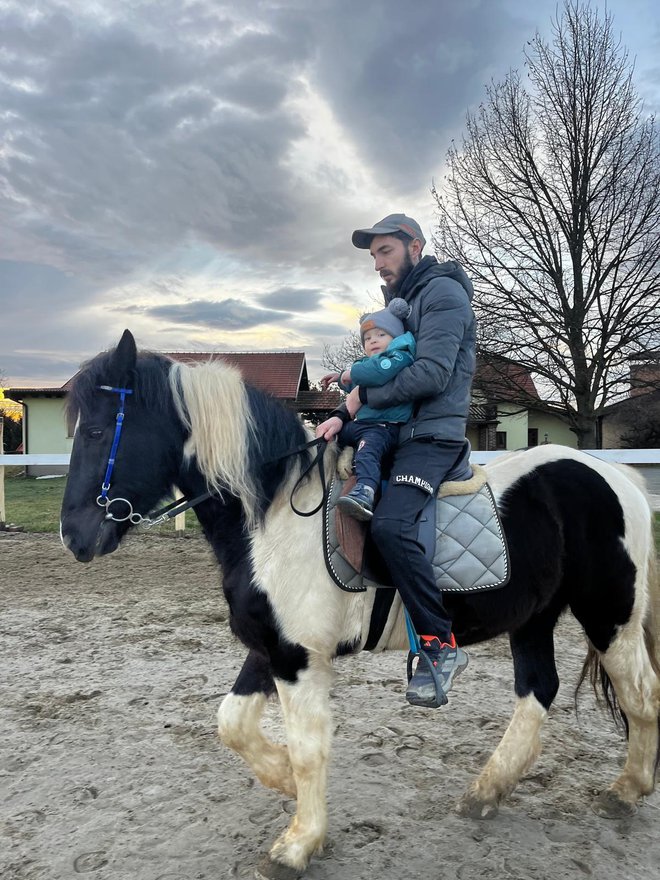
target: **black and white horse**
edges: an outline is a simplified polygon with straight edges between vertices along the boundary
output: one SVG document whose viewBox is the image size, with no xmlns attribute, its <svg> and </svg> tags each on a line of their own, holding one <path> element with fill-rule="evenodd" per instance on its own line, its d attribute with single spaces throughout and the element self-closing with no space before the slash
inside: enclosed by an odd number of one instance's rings
<svg viewBox="0 0 660 880">
<path fill-rule="evenodd" d="M 329 705 L 333 658 L 361 651 L 407 648 L 402 604 L 394 591 L 341 592 L 327 573 L 322 552 L 322 513 L 306 518 L 295 515 L 288 500 L 311 456 L 308 452 L 282 457 L 311 438 L 297 417 L 273 399 L 245 385 L 237 371 L 219 361 L 190 368 L 153 353 L 137 353 L 132 335 L 126 330 L 117 348 L 97 356 L 82 368 L 71 391 L 69 406 L 77 424 L 60 526 L 64 544 L 80 562 L 114 551 L 130 526 L 129 512 L 147 513 L 177 485 L 189 498 L 215 491 L 194 509 L 221 567 L 232 629 L 249 651 L 237 681 L 218 711 L 220 738 L 243 757 L 263 784 L 297 799 L 296 817 L 270 850 L 273 863 L 300 871 L 322 847 L 327 830 L 326 779 L 332 732 Z M 510 550 L 512 577 L 507 586 L 491 592 L 446 595 L 458 642 L 464 646 L 508 632 L 514 661 L 516 705 L 510 725 L 489 761 L 462 799 L 458 809 L 474 818 L 492 813 L 540 753 L 540 729 L 559 686 L 553 651 L 553 630 L 561 613 L 569 608 L 584 629 L 589 645 L 584 673 L 601 680 L 612 705 L 624 714 L 629 734 L 628 758 L 622 773 L 597 802 L 598 810 L 611 816 L 633 811 L 639 799 L 653 790 L 658 749 L 660 678 L 656 640 L 660 635 L 660 605 L 650 511 L 640 479 L 633 472 L 564 447 L 544 446 L 503 457 L 487 468 L 489 482 L 499 502 Z M 259 724 L 268 697 L 278 693 L 287 732 L 287 745 L 271 743 Z M 296 489 L 296 507 L 311 510 L 321 498 L 321 480 L 313 470 Z M 324 454 L 327 470 L 334 468 L 336 452 L 331 445 Z M 118 445 L 117 414 L 125 402 L 125 415 Z M 107 464 L 113 446 L 115 463 L 109 482 Z"/>
</svg>

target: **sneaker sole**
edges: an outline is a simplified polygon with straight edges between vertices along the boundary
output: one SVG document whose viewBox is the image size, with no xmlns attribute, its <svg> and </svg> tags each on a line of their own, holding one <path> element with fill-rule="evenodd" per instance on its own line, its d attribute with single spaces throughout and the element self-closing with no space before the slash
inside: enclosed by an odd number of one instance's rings
<svg viewBox="0 0 660 880">
<path fill-rule="evenodd" d="M 337 507 L 344 513 L 357 520 L 364 521 L 368 521 L 372 519 L 373 515 L 372 511 L 368 510 L 352 499 L 348 498 L 348 496 L 344 496 L 337 501 Z"/>
</svg>

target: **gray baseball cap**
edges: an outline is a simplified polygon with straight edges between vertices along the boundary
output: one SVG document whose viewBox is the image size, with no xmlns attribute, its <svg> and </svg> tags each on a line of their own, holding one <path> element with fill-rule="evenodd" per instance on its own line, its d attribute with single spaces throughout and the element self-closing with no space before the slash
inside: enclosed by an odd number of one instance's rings
<svg viewBox="0 0 660 880">
<path fill-rule="evenodd" d="M 402 231 L 412 239 L 419 239 L 424 247 L 426 241 L 419 225 L 415 220 L 402 213 L 388 215 L 371 228 L 355 230 L 352 235 L 352 242 L 355 247 L 363 249 L 369 249 L 374 235 L 387 235 Z"/>
</svg>

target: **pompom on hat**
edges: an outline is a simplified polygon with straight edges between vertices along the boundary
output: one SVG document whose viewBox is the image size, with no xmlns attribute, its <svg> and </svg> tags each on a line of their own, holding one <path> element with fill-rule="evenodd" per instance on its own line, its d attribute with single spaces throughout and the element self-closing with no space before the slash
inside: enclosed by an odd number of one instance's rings
<svg viewBox="0 0 660 880">
<path fill-rule="evenodd" d="M 403 323 L 403 319 L 407 318 L 410 312 L 410 305 L 402 298 L 398 297 L 391 300 L 387 308 L 381 310 L 371 314 L 364 315 L 360 320 L 360 337 L 363 344 L 364 342 L 364 334 L 369 330 L 377 328 L 384 331 L 395 338 L 403 334 L 405 330 Z"/>
</svg>

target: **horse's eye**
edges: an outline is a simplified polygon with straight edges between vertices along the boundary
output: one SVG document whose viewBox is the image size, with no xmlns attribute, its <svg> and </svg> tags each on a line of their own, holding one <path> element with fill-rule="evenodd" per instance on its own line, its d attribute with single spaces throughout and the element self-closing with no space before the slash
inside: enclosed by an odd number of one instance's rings
<svg viewBox="0 0 660 880">
<path fill-rule="evenodd" d="M 103 435 L 103 429 L 99 428 L 89 428 L 87 434 L 92 439 L 100 439 Z"/>
</svg>

